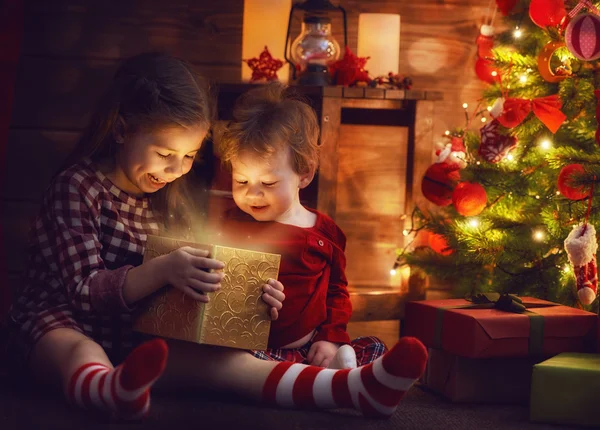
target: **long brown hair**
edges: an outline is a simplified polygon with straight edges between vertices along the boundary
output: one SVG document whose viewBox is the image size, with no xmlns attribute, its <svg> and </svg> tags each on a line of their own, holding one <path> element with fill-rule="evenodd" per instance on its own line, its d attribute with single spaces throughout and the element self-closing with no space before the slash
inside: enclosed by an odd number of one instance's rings
<svg viewBox="0 0 600 430">
<path fill-rule="evenodd" d="M 99 101 L 89 123 L 72 154 L 68 158 L 64 167 L 80 162 L 83 158 L 88 157 L 94 161 L 98 161 L 116 156 L 117 146 L 113 132 L 119 118 L 123 119 L 129 131 L 151 131 L 174 125 L 183 127 L 200 126 L 208 130 L 213 120 L 215 101 L 208 84 L 186 61 L 161 53 L 144 53 L 125 60 L 117 71 L 109 87 Z M 199 209 L 197 203 L 203 199 L 193 191 L 198 191 L 192 172 L 178 180 L 166 185 L 163 189 L 149 196 L 153 211 L 165 229 L 172 235 L 180 236 L 194 226 L 195 218 L 194 214 Z"/>
</svg>

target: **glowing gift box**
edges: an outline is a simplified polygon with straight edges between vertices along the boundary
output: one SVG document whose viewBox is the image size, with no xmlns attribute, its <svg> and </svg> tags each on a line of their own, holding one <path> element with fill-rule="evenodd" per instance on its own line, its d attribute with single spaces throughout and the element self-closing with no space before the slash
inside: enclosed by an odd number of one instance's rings
<svg viewBox="0 0 600 430">
<path fill-rule="evenodd" d="M 149 235 L 144 256 L 144 262 L 185 246 L 208 250 L 210 257 L 226 263 L 223 271 L 225 276 L 221 282 L 221 289 L 207 294 L 210 299 L 208 303 L 199 302 L 170 286 L 161 289 L 144 301 L 141 314 L 135 319 L 134 330 L 153 335 L 193 342 L 244 349 L 264 350 L 267 346 L 270 328 L 269 306 L 262 300 L 262 287 L 269 278 L 277 279 L 280 265 L 280 255 L 215 245 L 206 245 Z"/>
</svg>

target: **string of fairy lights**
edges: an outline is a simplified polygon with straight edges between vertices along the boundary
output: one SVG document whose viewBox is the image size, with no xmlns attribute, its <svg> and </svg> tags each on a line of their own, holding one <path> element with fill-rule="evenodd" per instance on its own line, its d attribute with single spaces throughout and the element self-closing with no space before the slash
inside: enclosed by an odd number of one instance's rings
<svg viewBox="0 0 600 430">
<path fill-rule="evenodd" d="M 537 141 L 537 145 L 540 150 L 547 152 L 553 148 L 553 144 L 552 139 L 547 136 L 542 136 Z M 547 238 L 546 232 L 540 228 L 532 230 L 532 240 L 539 242 L 544 242 Z M 478 228 L 483 224 L 478 216 L 472 216 L 466 218 L 466 224 L 473 229 Z M 483 110 L 475 113 L 473 117 L 480 116 L 480 122 L 484 124 L 489 120 L 482 114 L 486 112 L 490 114 L 493 109 L 492 105 Z M 513 37 L 516 39 L 523 37 L 523 31 L 518 24 L 513 31 Z M 528 68 L 519 78 L 520 84 L 527 84 L 528 80 L 527 74 L 533 71 Z M 468 109 L 470 105 L 465 101 L 462 105 L 467 121 L 467 129 L 470 122 Z M 413 233 L 419 231 L 412 228 L 403 229 L 402 234 L 406 239 Z M 516 161 L 514 156 L 510 151 L 501 162 L 512 162 Z M 390 275 L 395 276 L 398 272 L 398 266 L 396 263 L 390 271 Z M 565 264 L 562 269 L 566 274 L 572 271 L 569 264 Z M 444 134 L 447 137 L 452 137 L 452 131 L 446 130 Z M 492 71 L 492 76 L 496 77 L 498 73 L 497 71 Z M 541 195 L 535 195 L 534 198 L 538 200 L 541 199 Z M 476 160 L 475 164 L 480 165 L 482 161 Z M 555 191 L 556 196 L 560 196 L 560 191 Z M 405 250 L 412 242 L 414 238 L 406 245 Z"/>
</svg>

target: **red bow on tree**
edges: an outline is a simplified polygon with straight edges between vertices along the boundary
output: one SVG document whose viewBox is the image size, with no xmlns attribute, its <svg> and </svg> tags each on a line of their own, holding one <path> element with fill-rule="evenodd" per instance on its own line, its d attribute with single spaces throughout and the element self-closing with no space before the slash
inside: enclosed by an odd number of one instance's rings
<svg viewBox="0 0 600 430">
<path fill-rule="evenodd" d="M 529 114 L 532 111 L 539 120 L 553 133 L 555 133 L 567 117 L 560 109 L 563 104 L 557 95 L 551 95 L 530 100 L 526 99 L 511 98 L 507 98 L 504 103 L 504 111 L 502 115 L 496 119 L 505 127 L 510 128 L 518 126 Z"/>
</svg>

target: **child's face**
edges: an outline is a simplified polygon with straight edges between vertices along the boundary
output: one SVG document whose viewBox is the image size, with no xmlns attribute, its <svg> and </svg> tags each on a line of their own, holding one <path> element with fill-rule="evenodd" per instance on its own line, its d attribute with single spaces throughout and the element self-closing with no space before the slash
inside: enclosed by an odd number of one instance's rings
<svg viewBox="0 0 600 430">
<path fill-rule="evenodd" d="M 280 151 L 267 158 L 263 158 L 248 152 L 242 152 L 231 161 L 232 167 L 233 197 L 236 204 L 240 209 L 259 221 L 284 221 L 293 217 L 296 209 L 300 208 L 299 195 L 299 189 L 307 186 L 310 181 L 310 175 L 299 175 L 292 168 L 289 154 L 285 151 Z"/>
<path fill-rule="evenodd" d="M 207 130 L 201 127 L 186 128 L 174 126 L 165 129 L 148 132 L 142 131 L 126 136 L 117 158 L 116 177 L 119 183 L 117 185 L 125 191 L 133 195 L 139 195 L 156 192 L 167 184 L 186 174 L 191 170 L 194 158 L 199 149 L 206 134 Z"/>
</svg>

